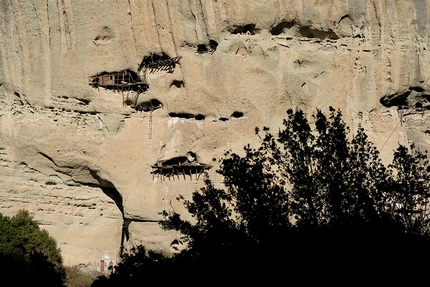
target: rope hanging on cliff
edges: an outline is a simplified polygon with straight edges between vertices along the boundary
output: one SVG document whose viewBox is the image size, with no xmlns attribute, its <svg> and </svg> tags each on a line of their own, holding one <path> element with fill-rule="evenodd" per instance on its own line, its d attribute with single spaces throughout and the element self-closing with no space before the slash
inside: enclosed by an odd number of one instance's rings
<svg viewBox="0 0 430 287">
<path fill-rule="evenodd" d="M 388 141 L 391 137 L 392 135 L 399 125 L 400 124 L 402 123 L 403 119 L 403 112 L 402 115 L 400 118 L 400 120 L 396 125 L 392 131 L 387 139 L 379 150 L 380 153 L 385 146 Z M 406 112 L 406 114 L 410 112 L 412 108 L 413 107 L 409 108 Z"/>
<path fill-rule="evenodd" d="M 380 149 L 379 152 L 381 152 L 384 147 L 394 132 L 397 128 L 400 123 L 400 122 L 402 119 L 396 124 L 396 125 L 392 131 L 389 136 Z"/>
</svg>

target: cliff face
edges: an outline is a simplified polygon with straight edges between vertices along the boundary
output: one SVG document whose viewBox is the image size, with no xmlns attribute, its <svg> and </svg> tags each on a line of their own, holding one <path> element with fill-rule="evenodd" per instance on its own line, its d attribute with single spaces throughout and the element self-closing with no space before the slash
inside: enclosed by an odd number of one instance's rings
<svg viewBox="0 0 430 287">
<path fill-rule="evenodd" d="M 58 241 L 67 264 L 92 263 L 107 250 L 112 254 L 117 252 L 121 241 L 142 242 L 149 247 L 167 248 L 174 234 L 160 232 L 156 223 L 162 210 L 183 210 L 175 199 L 179 194 L 188 195 L 202 184 L 200 174 L 209 164 L 214 166 L 207 171 L 215 182 L 222 181 L 215 173 L 217 161 L 228 148 L 238 152 L 246 143 L 256 143 L 254 127 L 279 126 L 288 108 L 299 107 L 312 114 L 316 107 L 326 110 L 330 106 L 341 109 L 352 130 L 361 124 L 388 161 L 396 144 L 412 141 L 425 148 L 428 143 L 429 53 L 429 2 L 420 0 L 398 1 L 371 0 L 367 1 L 221 0 L 200 1 L 192 0 L 130 0 L 80 1 L 62 0 L 34 1 L 2 0 L 0 7 L 0 212 L 11 215 L 21 208 L 27 208 Z M 89 85 L 90 77 L 125 70 L 136 72 L 150 87 L 137 92 L 126 85 L 105 88 Z M 187 166 L 175 172 L 166 168 L 175 164 Z"/>
</svg>

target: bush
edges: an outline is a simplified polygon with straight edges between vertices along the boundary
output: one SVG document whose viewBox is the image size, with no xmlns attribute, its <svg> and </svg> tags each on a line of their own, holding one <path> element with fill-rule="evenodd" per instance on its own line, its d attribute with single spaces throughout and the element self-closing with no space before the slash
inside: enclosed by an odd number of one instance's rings
<svg viewBox="0 0 430 287">
<path fill-rule="evenodd" d="M 83 271 L 76 266 L 67 267 L 66 265 L 65 269 L 66 275 L 66 286 L 69 287 L 90 287 L 92 283 L 93 283 L 97 276 L 94 274 L 88 273 Z"/>
</svg>

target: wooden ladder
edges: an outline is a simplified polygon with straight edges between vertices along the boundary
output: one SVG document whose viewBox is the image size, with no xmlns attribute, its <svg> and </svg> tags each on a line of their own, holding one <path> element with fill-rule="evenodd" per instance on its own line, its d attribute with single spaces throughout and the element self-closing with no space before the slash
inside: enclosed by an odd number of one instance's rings
<svg viewBox="0 0 430 287">
<path fill-rule="evenodd" d="M 152 139 L 153 127 L 152 119 L 153 121 L 152 114 L 153 111 L 152 108 L 149 114 L 149 124 L 148 139 Z"/>
</svg>

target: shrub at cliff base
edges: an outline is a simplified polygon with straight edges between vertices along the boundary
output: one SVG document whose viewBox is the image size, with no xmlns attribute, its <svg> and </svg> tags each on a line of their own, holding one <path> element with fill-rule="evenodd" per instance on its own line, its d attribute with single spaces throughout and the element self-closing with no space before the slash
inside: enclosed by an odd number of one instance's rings
<svg viewBox="0 0 430 287">
<path fill-rule="evenodd" d="M 2 286 L 64 286 L 65 272 L 62 261 L 60 250 L 57 246 L 56 241 L 50 236 L 46 230 L 41 230 L 33 217 L 29 215 L 28 211 L 21 210 L 15 216 L 11 217 L 4 216 L 0 214 L 0 270 Z"/>
<path fill-rule="evenodd" d="M 223 176 L 224 188 L 218 188 L 207 178 L 205 187 L 194 193 L 190 201 L 181 198 L 193 221 L 183 220 L 179 214 L 163 212 L 167 219 L 161 222 L 162 228 L 180 231 L 185 249 L 169 259 L 140 247 L 125 255 L 115 272 L 108 278 L 99 278 L 93 286 L 118 286 L 125 282 L 127 286 L 164 286 L 175 284 L 186 286 L 241 286 L 263 282 L 265 287 L 278 284 L 295 286 L 299 285 L 358 286 L 412 284 L 422 281 L 427 269 L 423 259 L 430 257 L 428 205 L 430 175 L 426 154 L 414 148 L 401 146 L 394 152 L 392 164 L 387 167 L 382 164 L 378 151 L 369 140 L 361 127 L 353 136 L 342 120 L 341 113 L 331 108 L 328 116 L 317 109 L 311 125 L 301 110 L 288 110 L 283 127 L 274 135 L 265 127 L 262 135 L 257 128 L 256 132 L 262 143 L 256 150 L 247 145 L 241 155 L 227 151 L 218 171 Z"/>
<path fill-rule="evenodd" d="M 96 278 L 97 276 L 95 272 L 88 272 L 81 269 L 77 266 L 67 266 L 65 267 L 66 277 L 66 286 L 69 287 L 87 287 L 91 286 L 91 285 Z"/>
</svg>

